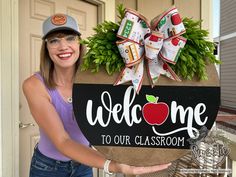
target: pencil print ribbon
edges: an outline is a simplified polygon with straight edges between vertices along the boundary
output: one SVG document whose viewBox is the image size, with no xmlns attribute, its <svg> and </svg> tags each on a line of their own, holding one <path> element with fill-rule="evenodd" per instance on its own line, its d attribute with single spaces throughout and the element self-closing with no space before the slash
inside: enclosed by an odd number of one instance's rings
<svg viewBox="0 0 236 177">
<path fill-rule="evenodd" d="M 126 82 L 131 81 L 137 93 L 139 93 L 142 85 L 144 69 L 144 65 L 146 65 L 152 88 L 155 85 L 160 75 L 164 75 L 172 79 L 177 81 L 181 81 L 168 64 L 169 63 L 176 64 L 179 55 L 186 42 L 186 39 L 180 35 L 186 32 L 179 14 L 176 8 L 172 7 L 161 15 L 154 18 L 151 22 L 151 24 L 149 24 L 146 18 L 137 12 L 131 9 L 126 9 L 125 16 L 122 20 L 120 27 L 117 34 L 122 40 L 117 42 L 117 46 L 122 57 L 126 65 L 124 69 L 121 72 L 114 85 L 118 85 Z"/>
</svg>

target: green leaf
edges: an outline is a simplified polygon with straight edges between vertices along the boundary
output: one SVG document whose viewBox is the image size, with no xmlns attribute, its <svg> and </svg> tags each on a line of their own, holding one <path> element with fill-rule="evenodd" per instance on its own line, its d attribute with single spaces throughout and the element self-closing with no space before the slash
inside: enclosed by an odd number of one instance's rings
<svg viewBox="0 0 236 177">
<path fill-rule="evenodd" d="M 171 68 L 182 78 L 191 80 L 192 78 L 196 76 L 199 80 L 202 80 L 207 79 L 206 68 L 206 66 L 209 62 L 219 64 L 220 62 L 213 54 L 213 53 L 215 46 L 213 42 L 209 41 L 206 40 L 206 39 L 208 35 L 208 31 L 201 29 L 201 25 L 202 21 L 195 21 L 189 18 L 184 18 L 183 21 L 184 25 L 186 29 L 186 33 L 183 34 L 183 37 L 187 38 L 187 42 L 185 46 L 182 50 L 179 57 L 178 61 L 175 65 L 171 65 Z"/>
<path fill-rule="evenodd" d="M 81 40 L 81 44 L 86 45 L 88 50 L 84 57 L 84 61 L 82 64 L 82 69 L 85 70 L 89 69 L 93 72 L 98 72 L 101 67 L 104 67 L 109 75 L 113 74 L 115 72 L 119 72 L 124 67 L 124 63 L 122 58 L 116 45 L 116 42 L 118 39 L 116 35 L 119 28 L 119 25 L 125 14 L 125 9 L 122 4 L 117 6 L 118 16 L 121 20 L 117 24 L 113 22 L 109 21 L 105 21 L 99 24 L 94 28 L 95 34 L 91 36 L 84 40 Z M 202 21 L 195 21 L 188 18 L 184 18 L 183 22 L 187 32 L 183 34 L 183 37 L 187 38 L 187 42 L 185 46 L 181 51 L 179 55 L 178 61 L 175 65 L 171 65 L 171 68 L 181 77 L 185 79 L 191 79 L 196 76 L 199 80 L 207 78 L 206 70 L 205 66 L 209 63 L 214 63 L 218 64 L 222 63 L 212 54 L 216 45 L 212 42 L 206 40 L 208 33 L 208 31 L 201 29 L 201 25 Z"/>
<path fill-rule="evenodd" d="M 156 103 L 157 102 L 157 98 L 155 96 L 151 95 L 146 95 L 146 100 L 151 103 Z"/>
<path fill-rule="evenodd" d="M 118 17 L 120 20 L 118 23 L 120 24 L 122 19 L 124 18 L 125 14 L 125 9 L 123 5 L 124 4 L 120 4 L 117 6 L 117 10 L 119 14 Z"/>
</svg>

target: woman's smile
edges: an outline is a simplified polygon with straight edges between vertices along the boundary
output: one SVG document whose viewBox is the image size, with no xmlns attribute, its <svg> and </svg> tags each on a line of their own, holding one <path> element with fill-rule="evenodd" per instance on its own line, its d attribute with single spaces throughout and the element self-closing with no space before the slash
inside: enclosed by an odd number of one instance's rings
<svg viewBox="0 0 236 177">
<path fill-rule="evenodd" d="M 66 52 L 68 53 L 63 53 L 56 55 L 62 60 L 66 60 L 71 59 L 69 58 L 73 55 L 72 54 L 71 52 Z"/>
</svg>

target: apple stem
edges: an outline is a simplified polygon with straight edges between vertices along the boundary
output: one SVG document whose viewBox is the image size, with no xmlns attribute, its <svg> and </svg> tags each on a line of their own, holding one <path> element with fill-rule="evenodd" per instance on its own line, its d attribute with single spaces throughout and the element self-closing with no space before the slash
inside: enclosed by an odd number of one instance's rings
<svg viewBox="0 0 236 177">
<path fill-rule="evenodd" d="M 156 97 L 156 104 L 158 102 L 159 98 L 160 97 Z"/>
</svg>

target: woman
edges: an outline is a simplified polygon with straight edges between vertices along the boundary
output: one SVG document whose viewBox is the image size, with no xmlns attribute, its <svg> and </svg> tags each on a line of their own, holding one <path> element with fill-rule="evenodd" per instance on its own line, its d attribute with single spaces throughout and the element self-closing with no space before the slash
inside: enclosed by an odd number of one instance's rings
<svg viewBox="0 0 236 177">
<path fill-rule="evenodd" d="M 73 116 L 72 105 L 72 87 L 76 71 L 83 53 L 83 46 L 79 44 L 80 34 L 77 22 L 70 16 L 62 14 L 55 14 L 44 21 L 43 26 L 43 40 L 41 49 L 40 64 L 40 72 L 36 73 L 24 81 L 23 86 L 23 90 L 27 100 L 31 112 L 40 129 L 40 139 L 38 144 L 35 148 L 31 163 L 30 177 L 76 177 L 81 176 L 88 177 L 92 176 L 92 167 L 104 169 L 105 173 L 112 174 L 111 172 L 117 172 L 127 174 L 139 174 L 148 173 L 161 170 L 167 168 L 170 164 L 148 167 L 136 167 L 118 163 L 114 161 L 107 160 L 103 155 L 89 147 L 89 143 L 82 133 L 77 125 Z"/>
</svg>

